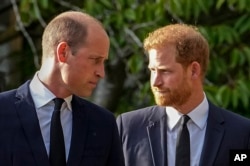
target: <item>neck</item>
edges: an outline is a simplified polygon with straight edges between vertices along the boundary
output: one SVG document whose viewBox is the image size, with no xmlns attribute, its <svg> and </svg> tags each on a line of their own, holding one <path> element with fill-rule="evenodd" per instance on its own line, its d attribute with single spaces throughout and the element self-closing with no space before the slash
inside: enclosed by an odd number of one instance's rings
<svg viewBox="0 0 250 166">
<path fill-rule="evenodd" d="M 53 65 L 48 65 L 50 64 L 46 62 L 47 65 L 42 65 L 41 69 L 39 70 L 38 75 L 39 80 L 43 83 L 45 87 L 49 89 L 56 97 L 65 98 L 71 95 L 68 90 L 67 90 L 63 84 L 62 77 L 61 79 L 61 74 L 58 68 L 53 67 Z"/>
<path fill-rule="evenodd" d="M 203 101 L 204 97 L 204 92 L 202 91 L 197 92 L 199 93 L 193 93 L 189 98 L 187 101 L 187 102 L 180 106 L 177 106 L 176 109 L 183 114 L 187 114 L 191 112 L 194 109 Z"/>
</svg>

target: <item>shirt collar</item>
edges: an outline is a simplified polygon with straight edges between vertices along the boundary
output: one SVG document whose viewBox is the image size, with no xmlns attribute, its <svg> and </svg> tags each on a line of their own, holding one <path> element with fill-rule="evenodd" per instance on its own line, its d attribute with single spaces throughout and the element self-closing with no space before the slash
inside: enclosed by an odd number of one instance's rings
<svg viewBox="0 0 250 166">
<path fill-rule="evenodd" d="M 37 109 L 47 104 L 56 97 L 50 90 L 45 87 L 39 79 L 38 76 L 38 72 L 37 72 L 31 81 L 30 86 L 29 85 L 30 89 L 31 95 L 35 105 L 36 109 Z M 69 96 L 65 98 L 64 99 L 66 103 L 69 110 L 72 110 L 71 102 L 72 98 L 72 95 Z"/>
<path fill-rule="evenodd" d="M 187 115 L 191 118 L 195 125 L 196 125 L 201 129 L 203 129 L 205 126 L 208 115 L 208 108 L 209 108 L 207 99 L 204 93 L 204 98 L 202 102 L 194 109 Z M 174 108 L 172 107 L 166 107 L 166 112 L 168 120 L 167 122 L 168 124 L 169 129 L 172 130 L 177 124 L 183 114 L 182 114 Z"/>
<path fill-rule="evenodd" d="M 189 116 L 196 125 L 201 129 L 203 129 L 205 127 L 208 115 L 208 111 L 209 107 L 208 101 L 205 95 L 204 94 L 204 98 L 202 102 L 192 111 L 188 114 Z"/>
</svg>

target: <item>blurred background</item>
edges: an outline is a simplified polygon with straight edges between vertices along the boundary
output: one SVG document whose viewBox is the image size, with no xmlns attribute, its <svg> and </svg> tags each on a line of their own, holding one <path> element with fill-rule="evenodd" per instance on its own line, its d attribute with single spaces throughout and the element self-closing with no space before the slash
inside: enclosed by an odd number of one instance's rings
<svg viewBox="0 0 250 166">
<path fill-rule="evenodd" d="M 111 45 L 109 59 L 106 65 L 106 77 L 99 84 L 93 95 L 88 99 L 99 105 L 106 107 L 116 115 L 139 108 L 152 105 L 154 104 L 153 96 L 150 89 L 149 78 L 149 72 L 147 68 L 147 58 L 143 50 L 142 45 L 144 39 L 150 31 L 162 26 L 173 23 L 183 23 L 196 25 L 209 42 L 210 46 L 210 64 L 205 83 L 205 91 L 209 99 L 217 105 L 238 113 L 250 118 L 250 7 L 250 0 L 244 0 L 134 0 L 20 0 L 1 0 L 0 9 L 0 91 L 5 91 L 14 88 L 16 88 L 28 79 L 32 78 L 35 71 L 39 69 L 41 56 L 41 36 L 44 28 L 49 21 L 55 16 L 63 11 L 74 10 L 84 11 L 95 17 L 102 22 L 110 37 L 111 41 Z"/>
</svg>

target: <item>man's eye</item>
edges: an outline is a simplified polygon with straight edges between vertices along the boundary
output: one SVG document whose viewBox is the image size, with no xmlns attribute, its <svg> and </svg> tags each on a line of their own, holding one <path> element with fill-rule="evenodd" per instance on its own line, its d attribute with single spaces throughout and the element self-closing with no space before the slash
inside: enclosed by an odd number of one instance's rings
<svg viewBox="0 0 250 166">
<path fill-rule="evenodd" d="M 102 63 L 102 59 L 100 58 L 99 58 L 95 60 L 96 63 L 99 64 L 97 63 Z"/>
<path fill-rule="evenodd" d="M 154 68 L 150 68 L 148 69 L 152 72 L 156 70 Z"/>
<path fill-rule="evenodd" d="M 101 63 L 102 59 L 100 58 L 92 58 L 93 62 L 96 64 Z"/>
</svg>

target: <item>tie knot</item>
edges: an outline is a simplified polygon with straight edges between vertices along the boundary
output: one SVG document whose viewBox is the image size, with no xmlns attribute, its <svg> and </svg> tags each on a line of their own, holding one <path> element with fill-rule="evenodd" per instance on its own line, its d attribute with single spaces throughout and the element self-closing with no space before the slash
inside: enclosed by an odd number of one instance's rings
<svg viewBox="0 0 250 166">
<path fill-rule="evenodd" d="M 64 99 L 60 98 L 54 98 L 53 100 L 55 104 L 54 110 L 56 110 L 60 111 L 62 105 L 64 101 Z"/>
<path fill-rule="evenodd" d="M 187 115 L 183 115 L 182 118 L 182 122 L 181 120 L 182 125 L 186 125 L 187 123 L 190 119 L 191 118 Z"/>
</svg>

